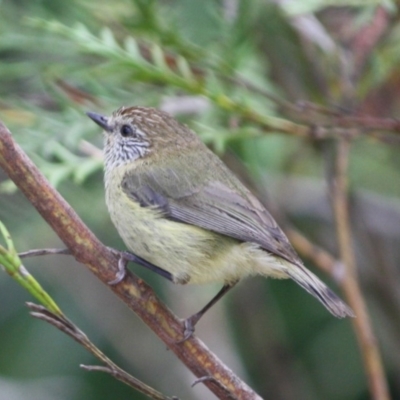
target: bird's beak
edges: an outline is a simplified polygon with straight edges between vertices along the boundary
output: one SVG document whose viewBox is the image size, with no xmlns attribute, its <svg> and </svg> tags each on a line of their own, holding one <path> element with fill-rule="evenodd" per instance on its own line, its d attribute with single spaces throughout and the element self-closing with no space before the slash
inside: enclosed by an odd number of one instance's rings
<svg viewBox="0 0 400 400">
<path fill-rule="evenodd" d="M 108 124 L 108 118 L 100 114 L 99 114 L 92 112 L 87 112 L 86 115 L 90 118 L 97 124 L 101 127 L 107 132 L 111 132 L 112 131 L 112 127 Z"/>
</svg>

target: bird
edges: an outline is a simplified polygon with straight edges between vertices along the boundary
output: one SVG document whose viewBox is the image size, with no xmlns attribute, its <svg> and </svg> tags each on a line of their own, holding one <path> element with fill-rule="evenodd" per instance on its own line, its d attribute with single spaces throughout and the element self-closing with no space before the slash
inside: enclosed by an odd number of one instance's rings
<svg viewBox="0 0 400 400">
<path fill-rule="evenodd" d="M 91 111 L 86 114 L 104 130 L 104 178 L 106 203 L 112 221 L 129 251 L 125 259 L 135 261 L 178 284 L 202 284 L 220 282 L 222 287 L 215 297 L 198 312 L 185 320 L 183 341 L 192 335 L 197 323 L 207 310 L 242 279 L 251 276 L 261 276 L 282 279 L 290 278 L 323 304 L 331 314 L 338 318 L 355 317 L 352 309 L 346 304 L 313 273 L 306 268 L 282 230 L 269 212 L 257 198 L 200 139 L 193 131 L 165 112 L 151 107 L 130 106 L 119 108 L 108 117 Z M 120 274 L 114 283 L 123 280 L 125 264 L 122 263 Z"/>
</svg>

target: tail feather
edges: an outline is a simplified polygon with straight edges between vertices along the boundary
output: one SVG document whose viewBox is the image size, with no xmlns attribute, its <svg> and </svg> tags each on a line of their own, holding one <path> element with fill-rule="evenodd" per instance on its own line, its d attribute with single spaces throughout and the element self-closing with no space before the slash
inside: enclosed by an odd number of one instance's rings
<svg viewBox="0 0 400 400">
<path fill-rule="evenodd" d="M 288 274 L 292 279 L 309 293 L 321 302 L 335 317 L 342 318 L 349 316 L 350 317 L 355 317 L 353 310 L 346 304 L 315 275 L 311 272 L 307 270 L 304 266 L 295 264 L 290 266 L 287 271 Z"/>
</svg>

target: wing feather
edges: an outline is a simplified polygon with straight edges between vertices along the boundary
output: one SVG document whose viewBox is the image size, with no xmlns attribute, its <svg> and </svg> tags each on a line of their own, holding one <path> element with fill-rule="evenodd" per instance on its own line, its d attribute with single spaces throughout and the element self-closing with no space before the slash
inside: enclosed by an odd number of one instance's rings
<svg viewBox="0 0 400 400">
<path fill-rule="evenodd" d="M 287 238 L 268 211 L 263 206 L 226 167 L 220 160 L 215 159 L 210 167 L 214 173 L 207 177 L 199 180 L 197 176 L 191 176 L 192 172 L 188 169 L 177 174 L 173 165 L 147 169 L 137 169 L 126 174 L 122 183 L 122 187 L 126 194 L 146 207 L 157 207 L 164 213 L 166 217 L 176 221 L 193 225 L 228 236 L 244 242 L 251 242 L 259 244 L 262 248 L 295 264 L 302 264 Z"/>
</svg>

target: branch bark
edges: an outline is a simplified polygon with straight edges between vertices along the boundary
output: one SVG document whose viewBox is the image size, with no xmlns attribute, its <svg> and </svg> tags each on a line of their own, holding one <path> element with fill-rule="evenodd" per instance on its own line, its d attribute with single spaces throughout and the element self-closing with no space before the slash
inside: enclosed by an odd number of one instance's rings
<svg viewBox="0 0 400 400">
<path fill-rule="evenodd" d="M 113 279 L 118 268 L 118 259 L 116 255 L 100 242 L 86 226 L 71 207 L 49 183 L 19 146 L 15 143 L 9 131 L 0 120 L 0 165 L 65 244 L 77 261 L 85 265 L 98 278 L 136 313 L 198 378 L 210 377 L 203 382 L 219 399 L 237 399 L 242 400 L 261 399 L 251 388 L 242 381 L 213 354 L 207 348 L 198 338 L 192 337 L 181 344 L 177 343 L 182 337 L 184 326 L 179 319 L 171 313 L 164 304 L 159 301 L 150 287 L 144 282 L 129 272 L 124 280 L 118 285 L 111 286 L 107 283 Z"/>
</svg>

